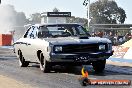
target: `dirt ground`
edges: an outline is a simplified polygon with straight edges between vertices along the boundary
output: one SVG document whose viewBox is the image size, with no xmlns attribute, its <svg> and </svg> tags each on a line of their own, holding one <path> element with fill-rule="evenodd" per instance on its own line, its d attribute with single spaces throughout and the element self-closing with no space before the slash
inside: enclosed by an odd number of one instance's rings
<svg viewBox="0 0 132 88">
<path fill-rule="evenodd" d="M 24 84 L 13 79 L 5 76 L 0 75 L 0 88 L 34 88 L 29 85 L 27 84 Z"/>
</svg>

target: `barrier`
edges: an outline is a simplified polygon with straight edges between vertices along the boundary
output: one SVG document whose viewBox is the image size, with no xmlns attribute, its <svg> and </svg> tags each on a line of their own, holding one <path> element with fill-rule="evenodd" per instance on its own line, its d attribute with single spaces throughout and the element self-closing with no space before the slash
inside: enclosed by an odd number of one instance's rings
<svg viewBox="0 0 132 88">
<path fill-rule="evenodd" d="M 10 46 L 12 41 L 12 35 L 10 34 L 0 34 L 0 46 Z"/>
<path fill-rule="evenodd" d="M 115 51 L 114 52 L 112 56 L 112 58 L 117 58 L 129 60 L 129 61 L 132 60 L 132 39 L 119 46 L 114 46 L 111 48 Z"/>
<path fill-rule="evenodd" d="M 114 46 L 111 48 L 115 51 L 114 52 L 112 57 L 121 58 L 123 58 L 126 53 L 129 49 L 129 47 L 119 46 Z"/>
</svg>

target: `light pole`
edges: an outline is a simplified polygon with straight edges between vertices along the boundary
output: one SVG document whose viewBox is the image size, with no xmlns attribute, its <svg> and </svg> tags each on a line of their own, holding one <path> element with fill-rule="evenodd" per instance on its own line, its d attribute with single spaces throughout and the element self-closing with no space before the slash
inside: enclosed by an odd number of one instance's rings
<svg viewBox="0 0 132 88">
<path fill-rule="evenodd" d="M 84 0 L 83 5 L 87 7 L 87 16 L 88 24 L 87 25 L 89 30 L 90 25 L 89 22 L 90 24 L 90 0 Z"/>
</svg>

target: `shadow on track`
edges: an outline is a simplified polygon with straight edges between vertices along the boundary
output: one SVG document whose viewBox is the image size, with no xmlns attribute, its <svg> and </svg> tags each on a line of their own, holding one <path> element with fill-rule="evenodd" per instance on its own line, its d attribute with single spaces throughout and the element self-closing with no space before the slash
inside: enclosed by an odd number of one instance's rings
<svg viewBox="0 0 132 88">
<path fill-rule="evenodd" d="M 100 73 L 96 73 L 93 69 L 91 65 L 86 65 L 85 67 L 87 68 L 84 68 L 88 71 L 89 75 L 103 76 L 114 75 L 132 75 L 132 71 L 131 73 L 129 73 L 126 71 L 127 72 L 121 71 L 119 71 L 118 68 L 120 68 L 120 70 L 126 68 L 132 69 L 131 67 L 124 67 L 112 65 L 106 65 L 106 70 L 105 68 L 104 72 Z M 53 66 L 50 72 L 48 73 L 66 73 L 76 75 L 81 75 L 81 72 L 82 66 L 73 66 L 69 67 L 61 66 Z M 39 68 L 39 64 L 37 63 L 38 64 L 34 64 L 28 67 L 34 67 Z M 113 66 L 115 68 L 117 68 L 117 70 L 113 70 Z"/>
</svg>

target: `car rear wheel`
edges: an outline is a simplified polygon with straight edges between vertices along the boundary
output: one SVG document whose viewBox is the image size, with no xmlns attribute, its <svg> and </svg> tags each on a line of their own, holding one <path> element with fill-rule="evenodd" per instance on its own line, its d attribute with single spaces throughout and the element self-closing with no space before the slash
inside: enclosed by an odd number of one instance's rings
<svg viewBox="0 0 132 88">
<path fill-rule="evenodd" d="M 26 62 L 23 56 L 21 51 L 19 51 L 19 66 L 22 67 L 26 67 L 30 64 L 29 63 L 27 60 Z"/>
<path fill-rule="evenodd" d="M 44 72 L 44 73 L 49 72 L 50 72 L 51 67 L 49 62 L 45 60 L 47 59 L 44 58 L 42 51 L 40 54 L 40 70 Z"/>
<path fill-rule="evenodd" d="M 95 72 L 99 73 L 104 71 L 106 62 L 106 60 L 98 60 L 100 61 L 96 61 L 92 63 L 93 68 L 95 71 Z"/>
</svg>

